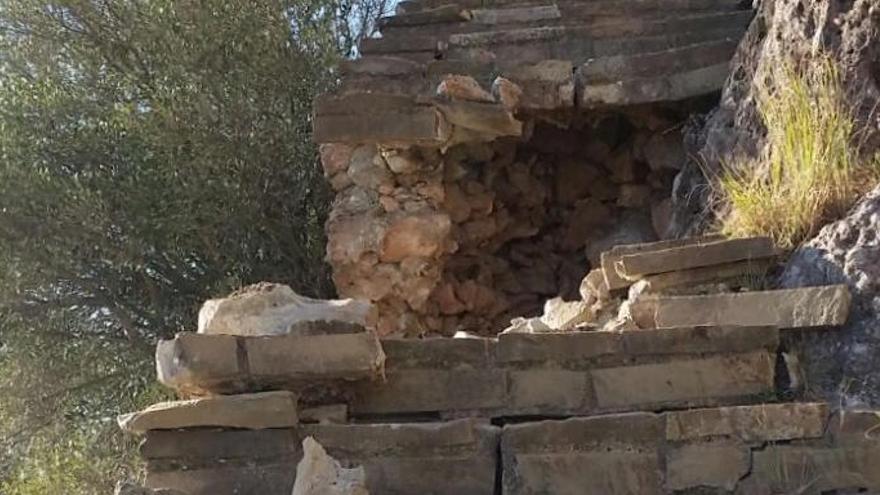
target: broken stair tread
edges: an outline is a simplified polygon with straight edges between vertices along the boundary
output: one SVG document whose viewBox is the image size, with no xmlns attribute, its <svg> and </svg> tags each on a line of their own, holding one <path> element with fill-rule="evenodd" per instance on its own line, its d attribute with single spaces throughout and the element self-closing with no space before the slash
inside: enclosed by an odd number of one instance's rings
<svg viewBox="0 0 880 495">
<path fill-rule="evenodd" d="M 297 396 L 289 391 L 274 391 L 261 393 L 211 397 L 188 400 L 157 403 L 141 411 L 123 415 L 118 418 L 119 428 L 131 433 L 143 433 L 150 430 L 164 430 L 199 427 L 216 427 L 250 429 L 285 428 L 297 425 Z"/>
<path fill-rule="evenodd" d="M 661 328 L 695 325 L 770 325 L 785 329 L 841 326 L 847 322 L 851 301 L 851 294 L 846 284 L 803 288 L 691 296 L 666 296 L 646 295 L 633 304 L 633 313 L 645 316 L 635 322 L 642 328 Z"/>
<path fill-rule="evenodd" d="M 579 87 L 580 99 L 578 103 L 582 108 L 609 105 L 630 105 L 666 101 L 676 101 L 707 94 L 720 90 L 729 74 L 729 60 L 722 63 L 674 74 L 656 77 L 649 77 L 602 84 L 590 84 Z"/>
<path fill-rule="evenodd" d="M 384 366 L 385 356 L 378 339 L 371 331 L 361 333 L 299 336 L 291 335 L 253 337 L 180 333 L 174 339 L 159 341 L 156 353 L 157 372 L 160 383 L 180 391 L 195 393 L 232 393 L 245 392 L 255 389 L 300 387 L 313 382 L 367 380 L 380 375 Z"/>
<path fill-rule="evenodd" d="M 610 83 L 638 77 L 657 77 L 727 62 L 733 57 L 738 41 L 731 39 L 721 39 L 654 52 L 631 55 L 621 55 L 595 58 L 578 67 L 576 76 L 579 83 L 583 85 L 590 85 L 602 83 Z"/>
<path fill-rule="evenodd" d="M 672 441 L 681 441 L 715 437 L 728 436 L 747 442 L 785 441 L 790 440 L 822 437 L 825 433 L 829 412 L 828 403 L 816 402 L 801 403 L 792 402 L 684 410 L 665 413 L 666 419 L 666 439 Z"/>
<path fill-rule="evenodd" d="M 618 275 L 626 279 L 637 280 L 647 275 L 678 271 L 747 260 L 774 257 L 778 252 L 772 240 L 766 237 L 730 239 L 695 243 L 655 250 L 646 250 L 636 253 L 622 255 L 615 261 L 613 266 Z"/>
<path fill-rule="evenodd" d="M 765 277 L 766 273 L 776 261 L 772 258 L 749 260 L 690 269 L 686 270 L 656 274 L 647 276 L 642 279 L 647 285 L 646 292 L 657 292 L 671 288 L 686 287 L 734 279 L 759 280 Z"/>
<path fill-rule="evenodd" d="M 520 0 L 493 0 L 492 6 L 537 6 L 554 4 L 562 8 L 594 7 L 591 10 L 599 13 L 608 11 L 637 12 L 655 10 L 708 10 L 741 9 L 742 2 L 738 0 L 623 0 L 619 1 L 601 0 L 586 2 L 579 0 L 559 0 L 555 1 L 539 0 L 524 1 Z M 398 14 L 411 14 L 427 10 L 432 10 L 447 4 L 453 4 L 461 8 L 472 9 L 481 8 L 486 4 L 485 0 L 403 0 L 396 5 Z"/>
<path fill-rule="evenodd" d="M 669 240 L 646 243 L 618 245 L 600 254 L 600 264 L 604 274 L 609 290 L 617 290 L 630 286 L 632 282 L 624 279 L 618 275 L 615 266 L 616 264 L 623 256 L 640 253 L 687 246 L 713 242 L 725 239 L 725 237 L 718 235 L 704 236 Z"/>
<path fill-rule="evenodd" d="M 647 19 L 634 18 L 600 21 L 592 25 L 584 26 L 580 23 L 574 26 L 547 26 L 449 35 L 449 45 L 459 47 L 488 47 L 496 45 L 529 43 L 540 40 L 564 40 L 569 43 L 576 43 L 582 40 L 594 40 L 612 38 L 657 36 L 672 32 L 687 32 L 692 33 L 701 32 L 710 33 L 720 29 L 728 29 L 734 26 L 746 26 L 753 15 L 751 11 L 728 12 L 674 16 L 663 19 Z"/>
</svg>

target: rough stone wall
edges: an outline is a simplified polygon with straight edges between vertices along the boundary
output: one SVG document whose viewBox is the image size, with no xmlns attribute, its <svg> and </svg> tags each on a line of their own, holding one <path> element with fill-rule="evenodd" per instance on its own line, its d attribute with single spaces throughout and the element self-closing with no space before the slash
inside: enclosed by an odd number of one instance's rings
<svg viewBox="0 0 880 495">
<path fill-rule="evenodd" d="M 668 195 L 674 175 L 684 161 L 680 129 L 688 108 L 656 107 L 601 112 L 566 129 L 543 123 L 536 124 L 529 136 L 457 145 L 443 152 L 433 149 L 384 150 L 375 146 L 323 145 L 322 151 L 326 172 L 337 193 L 328 227 L 328 256 L 340 296 L 378 301 L 380 333 L 435 334 L 451 335 L 460 330 L 493 334 L 505 328 L 513 317 L 539 315 L 545 300 L 559 296 L 571 300 L 578 299 L 578 286 L 589 269 L 598 265 L 598 254 L 614 244 L 651 241 L 663 236 L 669 218 Z"/>
</svg>

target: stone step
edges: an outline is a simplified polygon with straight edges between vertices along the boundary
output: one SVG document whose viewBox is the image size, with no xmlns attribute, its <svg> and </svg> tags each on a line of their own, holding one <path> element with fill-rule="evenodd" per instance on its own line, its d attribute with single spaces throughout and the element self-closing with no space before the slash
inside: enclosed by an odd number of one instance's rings
<svg viewBox="0 0 880 495">
<path fill-rule="evenodd" d="M 448 3 L 443 5 L 432 8 L 411 12 L 405 12 L 392 16 L 380 19 L 379 25 L 382 30 L 388 27 L 411 26 L 421 26 L 440 23 L 451 23 L 472 20 L 472 15 L 469 9 L 453 3 Z"/>
<path fill-rule="evenodd" d="M 578 67 L 576 78 L 581 85 L 591 85 L 614 82 L 641 77 L 654 77 L 674 74 L 730 61 L 738 44 L 737 40 L 723 39 L 664 51 L 626 56 L 616 56 L 596 58 Z"/>
<path fill-rule="evenodd" d="M 720 64 L 666 76 L 636 79 L 607 84 L 585 85 L 579 88 L 579 96 L 578 105 L 582 108 L 591 108 L 612 105 L 618 106 L 642 104 L 665 101 L 678 101 L 719 91 L 729 75 L 729 63 L 725 62 Z"/>
<path fill-rule="evenodd" d="M 328 95 L 320 98 L 316 106 L 314 130 L 314 139 L 320 143 L 340 142 L 357 144 L 406 145 L 417 145 L 433 146 L 448 145 L 450 140 L 466 132 L 469 140 L 490 141 L 503 136 L 521 136 L 523 127 L 522 123 L 500 104 L 435 98 L 417 98 L 401 95 L 363 92 L 340 95 Z"/>
<path fill-rule="evenodd" d="M 497 44 L 484 46 L 456 45 L 451 43 L 443 58 L 470 60 L 480 60 L 491 56 L 501 71 L 524 64 L 536 64 L 546 60 L 569 60 L 577 67 L 592 59 L 609 56 L 632 55 L 662 51 L 702 43 L 729 39 L 738 41 L 744 32 L 744 26 L 733 24 L 716 29 L 701 31 L 690 31 L 686 29 L 677 29 L 654 35 L 595 38 L 586 36 L 580 37 L 564 28 L 540 28 L 512 34 L 506 39 L 499 37 Z"/>
<path fill-rule="evenodd" d="M 468 413 L 494 417 L 587 415 L 610 411 L 650 409 L 663 405 L 679 407 L 739 402 L 753 396 L 772 392 L 778 331 L 771 327 L 727 327 L 723 328 L 684 328 L 655 332 L 590 332 L 550 334 L 502 334 L 497 341 L 488 339 L 436 339 L 420 340 L 384 339 L 383 346 L 388 357 L 385 381 L 355 385 L 351 412 L 354 417 L 371 418 L 412 414 L 434 414 L 443 417 Z"/>
<path fill-rule="evenodd" d="M 230 495 L 235 494 L 290 495 L 304 438 L 311 437 L 344 465 L 363 466 L 370 493 L 492 494 L 517 495 L 531 493 L 575 494 L 712 493 L 789 493 L 815 486 L 815 493 L 849 489 L 876 491 L 880 486 L 875 467 L 880 453 L 880 439 L 876 435 L 878 411 L 831 412 L 825 402 L 774 403 L 660 412 L 643 412 L 510 423 L 500 428 L 481 420 L 458 420 L 445 422 L 324 425 L 301 425 L 291 428 L 256 430 L 148 430 L 140 451 L 147 463 L 147 487 L 179 489 L 191 495 Z"/>
<path fill-rule="evenodd" d="M 851 295 L 847 286 L 843 285 L 826 286 L 792 289 L 691 296 L 668 296 L 646 295 L 634 302 L 632 310 L 639 328 L 670 328 L 691 325 L 770 325 L 788 329 L 840 326 L 847 322 L 851 301 Z"/>
<path fill-rule="evenodd" d="M 164 402 L 153 405 L 141 411 L 123 415 L 118 418 L 119 427 L 128 433 L 143 433 L 149 430 L 168 430 L 197 427 L 217 427 L 247 429 L 285 428 L 298 425 L 297 408 L 297 395 L 287 391 L 263 392 L 262 393 L 212 397 L 182 401 Z"/>
<path fill-rule="evenodd" d="M 617 6 L 605 5 L 606 11 L 598 11 L 591 4 L 580 4 L 574 9 L 562 10 L 555 5 L 548 5 L 506 8 L 502 9 L 480 9 L 468 11 L 472 18 L 466 21 L 417 25 L 404 25 L 390 26 L 382 30 L 383 37 L 392 40 L 404 40 L 408 38 L 429 36 L 435 38 L 440 44 L 446 41 L 452 36 L 544 27 L 574 27 L 580 32 L 590 31 L 599 33 L 606 32 L 622 34 L 634 34 L 644 27 L 649 30 L 658 23 L 672 22 L 677 18 L 689 16 L 702 17 L 720 15 L 731 15 L 738 12 L 745 14 L 751 11 L 730 9 L 676 10 L 674 5 L 668 10 L 624 10 Z"/>
<path fill-rule="evenodd" d="M 157 346 L 156 356 L 158 379 L 162 384 L 186 394 L 223 393 L 239 393 L 276 388 L 298 389 L 317 383 L 373 379 L 382 373 L 385 357 L 378 340 L 372 333 L 365 333 L 300 336 L 292 335 L 257 337 L 179 333 L 174 339 L 160 341 Z"/>
<path fill-rule="evenodd" d="M 767 237 L 728 239 L 691 243 L 659 249 L 645 250 L 635 253 L 621 255 L 613 266 L 618 275 L 627 280 L 638 280 L 649 275 L 685 270 L 740 261 L 756 260 L 774 257 L 778 252 L 772 240 Z"/>
<path fill-rule="evenodd" d="M 301 441 L 309 436 L 321 444 L 330 455 L 344 464 L 364 466 L 369 493 L 410 494 L 415 493 L 450 494 L 492 494 L 494 489 L 500 429 L 478 420 L 460 420 L 442 423 L 347 425 L 303 425 L 297 428 L 250 431 L 212 430 L 149 431 L 141 448 L 142 455 L 147 461 L 147 486 L 154 488 L 176 488 L 190 495 L 231 495 L 235 494 L 288 495 L 292 492 L 297 464 L 302 456 Z"/>
<path fill-rule="evenodd" d="M 725 236 L 715 235 L 690 238 L 669 240 L 651 243 L 647 243 L 620 245 L 616 246 L 600 255 L 600 264 L 609 290 L 617 290 L 630 286 L 632 282 L 619 276 L 615 267 L 623 256 L 632 255 L 642 253 L 709 243 L 715 242 L 725 239 Z"/>
<path fill-rule="evenodd" d="M 637 13 L 655 11 L 710 11 L 743 9 L 743 3 L 739 0 L 599 0 L 592 1 L 574 0 L 559 0 L 555 1 L 539 0 L 496 0 L 492 1 L 480 0 L 403 0 L 397 4 L 397 15 L 408 15 L 438 8 L 442 6 L 452 4 L 459 8 L 469 10 L 485 8 L 523 8 L 554 5 L 565 11 L 572 11 L 580 13 L 602 14 L 606 12 L 621 13 Z"/>
</svg>

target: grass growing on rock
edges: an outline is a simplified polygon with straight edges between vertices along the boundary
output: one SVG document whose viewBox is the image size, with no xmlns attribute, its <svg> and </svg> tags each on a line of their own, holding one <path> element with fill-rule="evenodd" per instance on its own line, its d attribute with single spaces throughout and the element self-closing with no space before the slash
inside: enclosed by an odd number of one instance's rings
<svg viewBox="0 0 880 495">
<path fill-rule="evenodd" d="M 822 225 L 844 214 L 864 191 L 877 181 L 880 160 L 866 160 L 860 156 L 858 145 L 860 133 L 839 74 L 831 61 L 811 65 L 807 72 L 798 72 L 789 66 L 782 66 L 774 70 L 768 83 L 758 90 L 758 108 L 767 129 L 765 157 L 741 163 L 729 164 L 718 182 L 729 209 L 721 218 L 721 231 L 734 237 L 765 235 L 772 237 L 781 247 L 792 248 L 816 232 Z"/>
</svg>

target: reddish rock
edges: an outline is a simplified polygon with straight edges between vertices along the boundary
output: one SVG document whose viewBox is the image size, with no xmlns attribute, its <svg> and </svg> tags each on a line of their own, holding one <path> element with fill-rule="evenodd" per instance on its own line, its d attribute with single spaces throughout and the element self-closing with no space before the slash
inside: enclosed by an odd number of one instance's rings
<svg viewBox="0 0 880 495">
<path fill-rule="evenodd" d="M 392 222 L 384 236 L 381 243 L 380 260 L 387 262 L 398 262 L 410 256 L 423 257 L 433 257 L 441 252 L 450 234 L 451 222 L 448 215 L 437 213 L 427 213 L 418 215 L 400 217 Z"/>
</svg>

